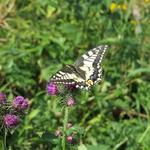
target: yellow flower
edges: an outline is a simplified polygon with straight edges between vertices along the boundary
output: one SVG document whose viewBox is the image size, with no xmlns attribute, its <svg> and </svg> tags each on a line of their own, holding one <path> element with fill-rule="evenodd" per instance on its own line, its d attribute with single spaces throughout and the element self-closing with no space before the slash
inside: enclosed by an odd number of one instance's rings
<svg viewBox="0 0 150 150">
<path fill-rule="evenodd" d="M 144 0 L 145 4 L 146 3 L 150 2 L 150 0 Z"/>
<path fill-rule="evenodd" d="M 123 11 L 126 11 L 127 9 L 127 5 L 125 4 L 121 4 L 120 7 Z"/>
<path fill-rule="evenodd" d="M 127 5 L 123 3 L 124 4 L 120 4 L 120 5 L 113 2 L 112 4 L 111 2 L 110 8 L 109 8 L 111 12 L 112 13 L 116 11 L 117 10 L 121 10 L 126 11 L 127 9 Z"/>
<path fill-rule="evenodd" d="M 111 3 L 110 8 L 109 8 L 112 13 L 118 8 L 118 5 L 115 3 Z"/>
</svg>

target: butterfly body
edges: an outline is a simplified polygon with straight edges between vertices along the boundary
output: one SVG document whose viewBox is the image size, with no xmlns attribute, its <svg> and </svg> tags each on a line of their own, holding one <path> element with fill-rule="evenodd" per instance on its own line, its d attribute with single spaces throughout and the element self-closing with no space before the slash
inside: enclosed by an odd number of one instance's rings
<svg viewBox="0 0 150 150">
<path fill-rule="evenodd" d="M 90 50 L 84 54 L 78 59 L 77 59 L 73 65 L 66 65 L 59 71 L 54 75 L 51 77 L 50 82 L 58 83 L 66 85 L 71 84 L 75 84 L 77 89 L 78 88 L 83 89 L 87 89 L 87 90 L 92 86 L 97 83 L 101 80 L 102 70 L 99 64 L 101 62 L 106 49 L 107 49 L 107 45 L 102 45 Z"/>
</svg>

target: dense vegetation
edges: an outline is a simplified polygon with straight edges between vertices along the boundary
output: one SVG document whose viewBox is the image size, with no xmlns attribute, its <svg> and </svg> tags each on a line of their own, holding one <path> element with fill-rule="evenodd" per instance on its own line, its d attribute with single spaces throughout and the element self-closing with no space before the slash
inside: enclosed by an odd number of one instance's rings
<svg viewBox="0 0 150 150">
<path fill-rule="evenodd" d="M 58 96 L 49 96 L 46 91 L 46 85 L 51 75 L 60 69 L 63 64 L 71 64 L 78 57 L 87 50 L 102 44 L 108 44 L 109 46 L 102 64 L 103 70 L 103 79 L 101 83 L 92 88 L 91 92 L 82 91 L 78 91 L 76 95 L 76 105 L 70 109 L 69 116 L 69 120 L 72 122 L 73 126 L 81 135 L 76 138 L 76 143 L 70 145 L 70 149 L 89 150 L 109 150 L 113 149 L 128 150 L 149 150 L 150 144 L 150 71 L 150 0 L 130 0 L 126 1 L 120 0 L 116 1 L 106 0 L 101 1 L 97 0 L 88 1 L 84 0 L 34 0 L 1 0 L 0 7 L 0 91 L 8 94 L 10 99 L 16 95 L 22 95 L 30 99 L 30 109 L 20 125 L 13 134 L 8 135 L 8 142 L 14 150 L 34 150 L 59 149 L 60 138 L 54 136 L 55 130 L 60 126 L 62 126 L 63 120 L 62 108 L 57 97 Z"/>
</svg>

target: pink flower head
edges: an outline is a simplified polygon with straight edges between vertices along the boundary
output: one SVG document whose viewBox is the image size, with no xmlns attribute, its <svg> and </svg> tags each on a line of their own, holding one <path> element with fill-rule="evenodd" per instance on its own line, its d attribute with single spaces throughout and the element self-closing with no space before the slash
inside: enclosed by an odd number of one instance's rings
<svg viewBox="0 0 150 150">
<path fill-rule="evenodd" d="M 67 136 L 67 140 L 70 144 L 73 140 L 73 136 L 71 135 L 69 136 Z"/>
<path fill-rule="evenodd" d="M 6 95 L 4 93 L 0 93 L 0 104 L 5 104 L 6 100 Z"/>
<path fill-rule="evenodd" d="M 15 97 L 15 99 L 13 100 L 13 104 L 14 108 L 18 109 L 19 110 L 24 110 L 28 108 L 29 106 L 29 102 L 26 98 L 25 100 L 24 97 L 20 96 L 19 96 Z"/>
<path fill-rule="evenodd" d="M 19 121 L 19 117 L 15 115 L 10 114 L 6 114 L 3 119 L 5 126 L 6 126 L 10 128 L 16 127 L 18 125 Z"/>
<path fill-rule="evenodd" d="M 72 98 L 70 98 L 66 101 L 67 105 L 68 106 L 70 107 L 75 105 L 75 100 Z"/>
<path fill-rule="evenodd" d="M 67 128 L 71 128 L 72 127 L 72 123 L 68 123 L 67 126 Z"/>
<path fill-rule="evenodd" d="M 52 95 L 56 95 L 58 92 L 58 90 L 57 85 L 53 83 L 49 83 L 47 86 L 47 90 L 48 94 Z"/>
<path fill-rule="evenodd" d="M 55 132 L 55 136 L 60 137 L 62 134 L 61 130 L 59 129 L 58 128 Z"/>
</svg>

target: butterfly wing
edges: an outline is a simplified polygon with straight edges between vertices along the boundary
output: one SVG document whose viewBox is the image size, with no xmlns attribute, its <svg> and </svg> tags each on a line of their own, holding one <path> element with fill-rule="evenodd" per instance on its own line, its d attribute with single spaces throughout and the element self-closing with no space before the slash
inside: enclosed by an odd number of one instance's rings
<svg viewBox="0 0 150 150">
<path fill-rule="evenodd" d="M 105 46 L 99 46 L 95 48 L 90 50 L 75 61 L 74 65 L 66 65 L 59 71 L 54 75 L 51 77 L 50 82 L 52 82 L 57 84 L 61 83 L 60 84 L 68 85 L 71 84 L 75 84 L 77 88 L 84 89 L 82 88 L 87 89 L 89 88 L 86 83 L 86 81 L 90 79 L 91 80 L 95 83 L 94 84 L 100 81 L 101 79 L 101 69 L 99 65 L 100 61 L 101 62 L 106 49 L 107 49 L 107 45 L 103 45 Z"/>
<path fill-rule="evenodd" d="M 81 88 L 85 88 L 88 89 L 87 85 L 85 81 L 89 80 L 91 80 L 95 83 L 94 84 L 100 81 L 101 80 L 102 70 L 99 64 L 100 63 L 101 63 L 103 56 L 108 46 L 106 45 L 102 45 L 90 50 L 79 58 L 74 64 L 75 67 L 77 71 L 84 80 L 84 81 L 83 81 L 79 83 L 78 83 L 77 87 Z"/>
<path fill-rule="evenodd" d="M 58 84 L 71 85 L 69 84 L 73 85 L 71 84 L 75 85 L 74 84 L 76 85 L 77 82 L 82 82 L 84 81 L 77 72 L 74 66 L 72 65 L 65 65 L 63 68 L 54 75 L 51 77 L 50 82 L 52 82 Z"/>
</svg>

